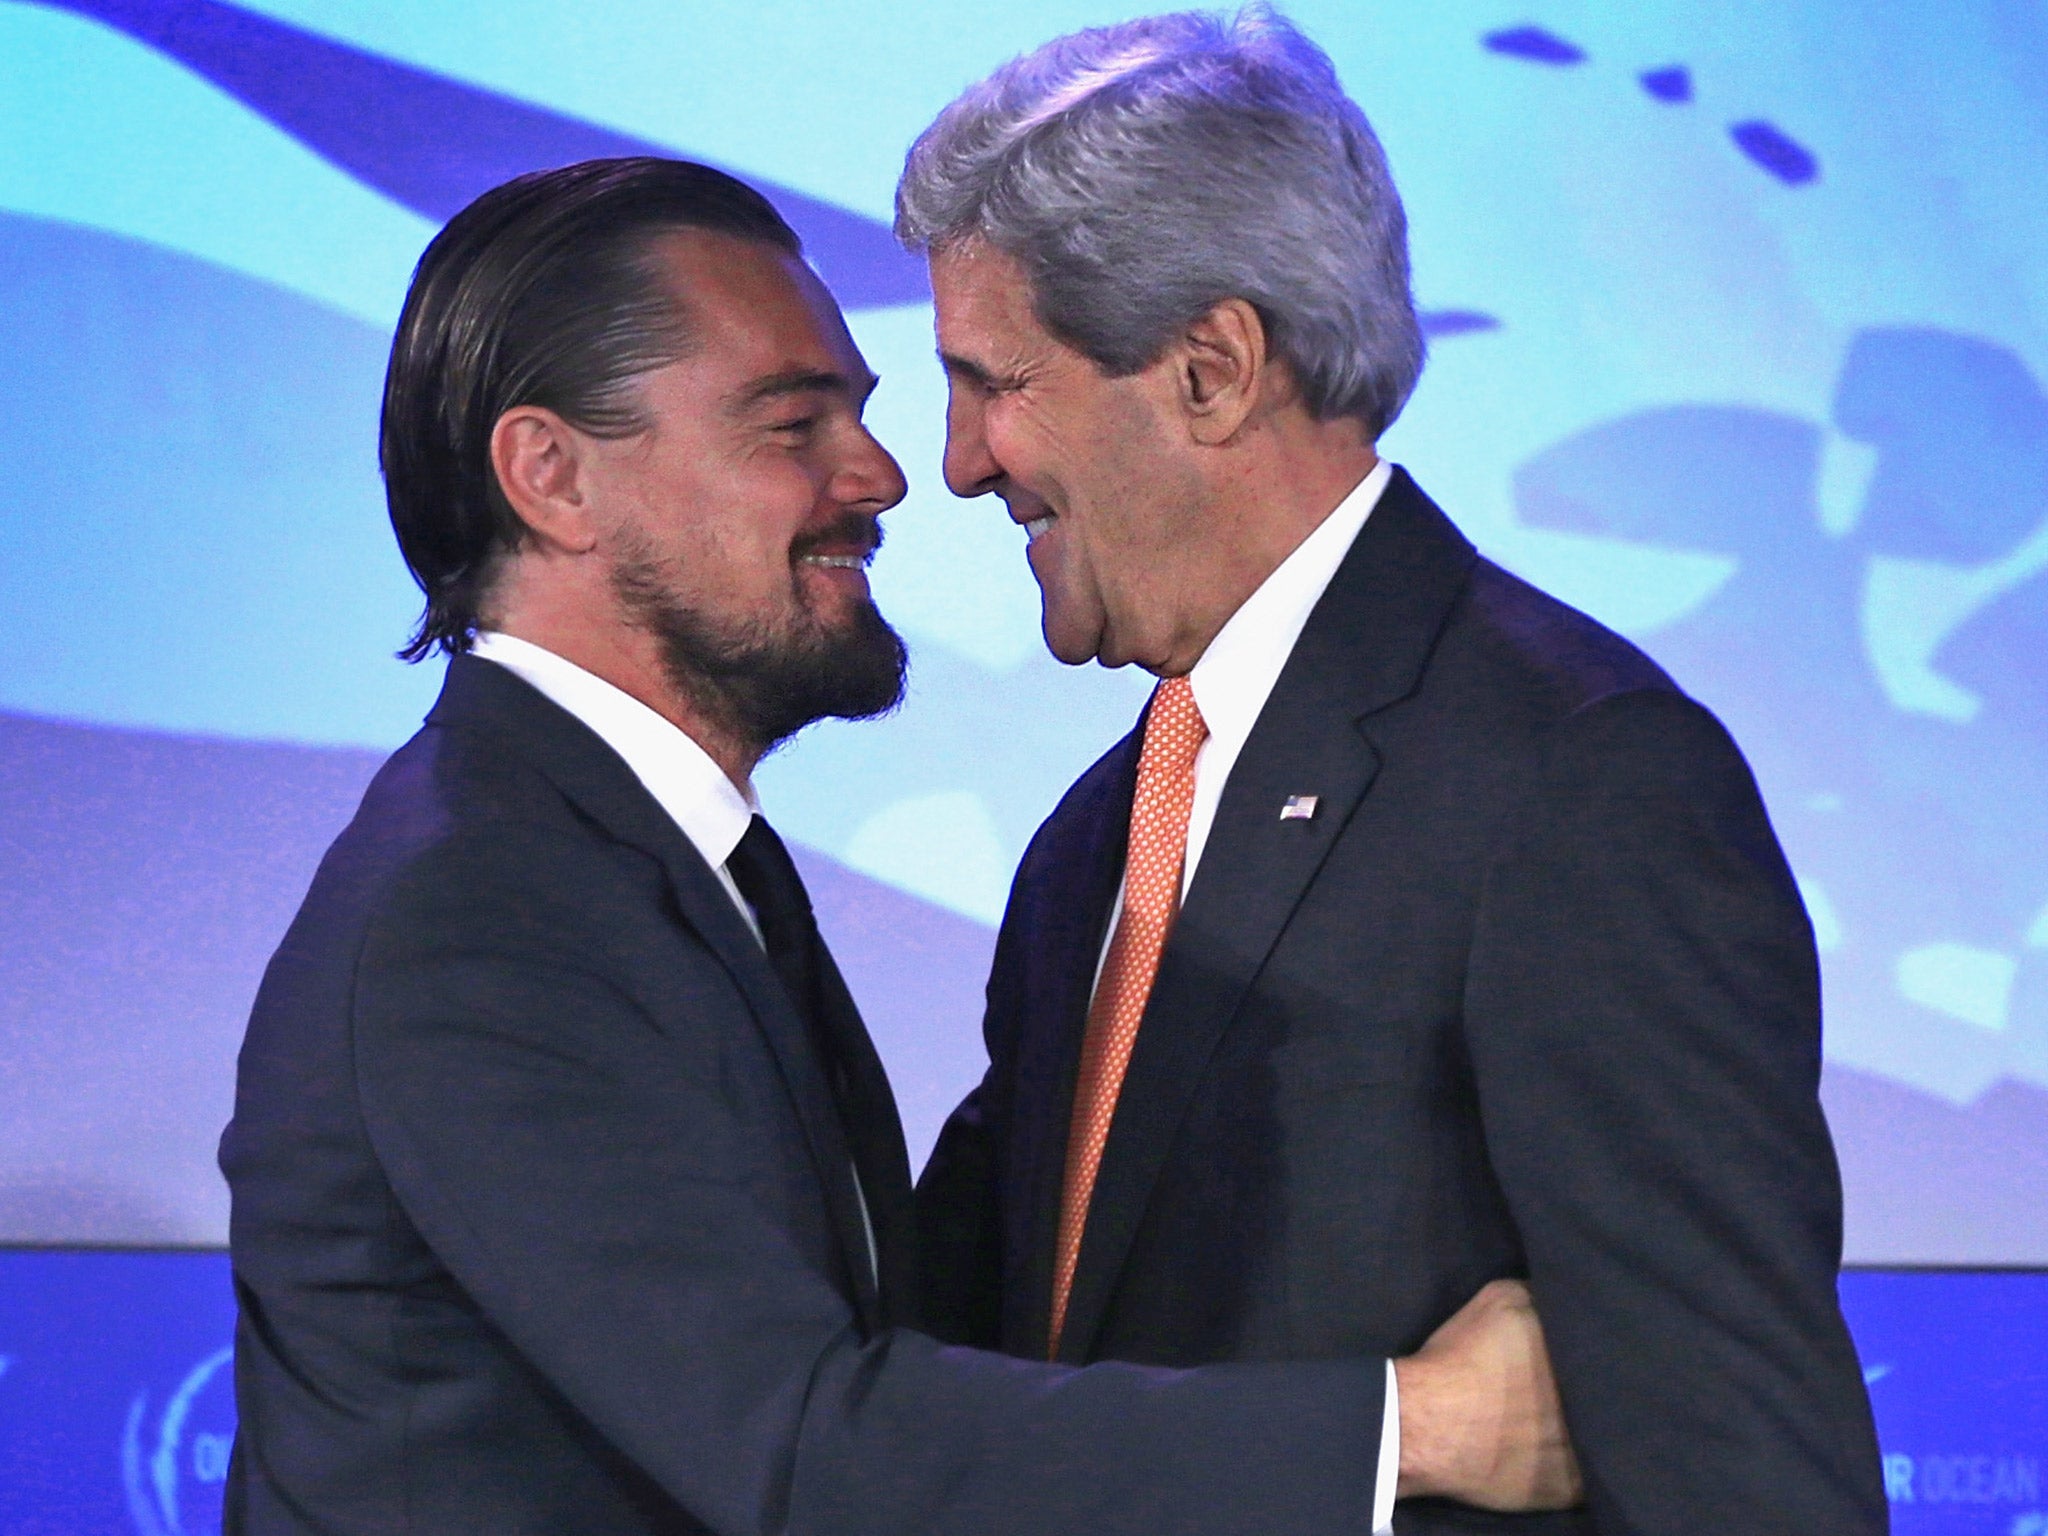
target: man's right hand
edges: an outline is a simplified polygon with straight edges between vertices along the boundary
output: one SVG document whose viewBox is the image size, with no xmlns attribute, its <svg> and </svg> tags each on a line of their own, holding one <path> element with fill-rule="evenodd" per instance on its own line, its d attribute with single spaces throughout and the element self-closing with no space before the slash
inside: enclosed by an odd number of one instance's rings
<svg viewBox="0 0 2048 1536">
<path fill-rule="evenodd" d="M 1542 1329 L 1526 1285 L 1513 1279 L 1490 1282 L 1438 1329 L 1414 1355 L 1396 1361 L 1400 1424 L 1399 1497 L 1437 1496 L 1497 1511 L 1565 1509 L 1581 1501 L 1580 1471 L 1566 1431 Z"/>
</svg>

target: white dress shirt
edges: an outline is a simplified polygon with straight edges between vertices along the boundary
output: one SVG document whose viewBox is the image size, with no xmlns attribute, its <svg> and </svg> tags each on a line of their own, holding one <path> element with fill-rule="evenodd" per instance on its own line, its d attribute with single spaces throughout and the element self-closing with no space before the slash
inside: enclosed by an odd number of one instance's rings
<svg viewBox="0 0 2048 1536">
<path fill-rule="evenodd" d="M 538 645 L 500 632 L 480 631 L 468 653 L 506 668 L 587 726 L 616 753 L 707 862 L 757 939 L 763 938 L 757 919 L 726 865 L 760 807 L 750 787 L 740 789 L 696 741 L 656 711 L 595 674 Z M 878 1275 L 878 1255 L 864 1191 L 857 1167 L 852 1170 L 873 1274 Z"/>
<path fill-rule="evenodd" d="M 1225 784 L 1308 619 L 1364 525 L 1391 477 L 1392 464 L 1382 459 L 1266 579 L 1222 627 L 1188 675 L 1195 701 L 1209 733 L 1198 753 L 1181 888 L 1185 898 L 1208 839 Z M 1374 1536 L 1390 1533 L 1399 1462 L 1399 1405 L 1396 1375 L 1389 1361 L 1372 1524 Z M 1101 959 L 1105 957 L 1123 905 L 1121 888 L 1106 929 Z"/>
</svg>

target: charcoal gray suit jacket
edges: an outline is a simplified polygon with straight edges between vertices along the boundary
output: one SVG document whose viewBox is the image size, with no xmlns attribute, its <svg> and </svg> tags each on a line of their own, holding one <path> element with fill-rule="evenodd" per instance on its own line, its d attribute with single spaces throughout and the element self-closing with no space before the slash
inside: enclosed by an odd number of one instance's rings
<svg viewBox="0 0 2048 1536">
<path fill-rule="evenodd" d="M 1506 1518 L 1433 1501 L 1400 1504 L 1396 1530 L 1868 1536 L 1887 1524 L 1878 1458 L 1859 1366 L 1838 1309 L 1840 1181 L 1819 1102 L 1819 981 L 1810 927 L 1744 761 L 1718 723 L 1633 647 L 1484 560 L 1399 470 L 1309 620 L 1231 774 L 1140 1028 L 1101 1164 L 1069 1301 L 1060 1358 L 1185 1364 L 1407 1354 L 1490 1278 L 1529 1277 L 1588 1490 L 1582 1511 Z M 1134 731 L 1076 783 L 1028 849 L 1004 920 L 988 993 L 988 1076 L 947 1125 L 918 1188 L 930 1322 L 942 1336 L 1043 1359 L 1073 1086 L 1091 988 L 1121 874 L 1141 731 Z M 1316 795 L 1313 817 L 1280 819 L 1284 801 Z"/>
<path fill-rule="evenodd" d="M 1178 1373 L 1118 1366 L 1076 1371 L 954 1348 L 894 1325 L 914 1311 L 911 1194 L 894 1104 L 869 1048 L 840 1107 L 813 1042 L 717 876 L 616 755 L 582 724 L 499 666 L 457 657 L 426 727 L 384 767 L 325 863 L 266 975 L 241 1056 L 236 1110 L 221 1147 L 232 1195 L 239 1431 L 226 1500 L 229 1533 L 827 1533 L 1301 1532 L 1363 1530 L 1373 1486 L 1382 1390 L 1380 1360 Z M 871 1274 L 851 1159 L 874 1146 L 861 1169 L 881 1261 Z M 834 1005 L 860 1034 L 851 1003 L 832 976 Z"/>
</svg>

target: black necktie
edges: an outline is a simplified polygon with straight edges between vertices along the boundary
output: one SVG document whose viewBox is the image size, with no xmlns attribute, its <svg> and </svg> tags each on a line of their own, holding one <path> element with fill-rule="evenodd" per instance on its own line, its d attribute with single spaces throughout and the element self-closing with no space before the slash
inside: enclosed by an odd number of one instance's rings
<svg viewBox="0 0 2048 1536">
<path fill-rule="evenodd" d="M 896 1208 L 907 1200 L 908 1178 L 900 1132 L 880 1064 L 819 933 L 807 891 L 785 845 L 763 818 L 756 815 L 725 866 L 754 912 L 769 960 L 817 1049 L 861 1184 L 874 1231 L 885 1301 L 907 1304 L 903 1284 L 900 1228 L 907 1216 Z"/>
<path fill-rule="evenodd" d="M 755 914 L 770 963 L 825 1056 L 837 1089 L 838 1062 L 826 1029 L 819 994 L 819 953 L 822 943 L 807 892 L 784 843 L 763 818 L 756 814 L 728 859 L 726 867 Z"/>
</svg>

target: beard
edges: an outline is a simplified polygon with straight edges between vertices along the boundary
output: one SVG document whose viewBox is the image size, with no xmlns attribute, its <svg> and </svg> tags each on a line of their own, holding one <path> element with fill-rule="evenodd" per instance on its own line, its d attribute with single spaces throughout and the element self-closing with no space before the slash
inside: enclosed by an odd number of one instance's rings
<svg viewBox="0 0 2048 1536">
<path fill-rule="evenodd" d="M 765 754 L 812 723 L 827 718 L 862 720 L 885 716 L 903 700 L 907 673 L 907 648 L 870 600 L 858 604 L 844 621 L 829 624 L 806 600 L 796 563 L 806 552 L 837 538 L 870 536 L 878 548 L 882 530 L 869 519 L 854 519 L 796 540 L 791 548 L 791 605 L 781 614 L 748 618 L 719 618 L 690 605 L 669 564 L 641 544 L 622 550 L 613 563 L 610 580 L 628 615 L 658 640 L 667 681 L 717 728 L 759 754 Z"/>
</svg>

